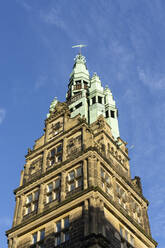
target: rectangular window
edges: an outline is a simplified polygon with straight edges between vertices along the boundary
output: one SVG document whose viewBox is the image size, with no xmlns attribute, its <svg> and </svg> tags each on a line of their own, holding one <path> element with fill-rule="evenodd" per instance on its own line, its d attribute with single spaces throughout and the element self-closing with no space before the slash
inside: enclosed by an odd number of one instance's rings
<svg viewBox="0 0 165 248">
<path fill-rule="evenodd" d="M 57 162 L 62 162 L 62 155 L 59 155 L 57 158 Z"/>
<path fill-rule="evenodd" d="M 101 168 L 101 177 L 104 178 L 105 174 L 104 170 Z"/>
<path fill-rule="evenodd" d="M 33 244 L 37 243 L 37 232 L 33 234 L 32 237 L 32 242 Z"/>
<path fill-rule="evenodd" d="M 56 232 L 60 232 L 61 230 L 61 221 L 58 221 L 56 224 Z"/>
<path fill-rule="evenodd" d="M 60 146 L 57 146 L 57 153 L 61 152 L 62 150 L 62 145 L 58 145 Z"/>
<path fill-rule="evenodd" d="M 27 196 L 27 200 L 26 203 L 31 203 L 32 201 L 32 194 L 31 194 Z"/>
<path fill-rule="evenodd" d="M 109 184 L 110 184 L 110 176 L 106 174 L 105 179 L 106 183 Z"/>
<path fill-rule="evenodd" d="M 60 186 L 60 179 L 57 179 L 55 182 L 55 189 L 59 188 Z"/>
<path fill-rule="evenodd" d="M 69 191 L 71 191 L 75 189 L 75 183 L 74 182 L 70 184 L 69 187 Z"/>
<path fill-rule="evenodd" d="M 52 149 L 51 152 L 51 158 L 54 157 L 55 157 L 55 149 Z"/>
<path fill-rule="evenodd" d="M 77 177 L 83 176 L 82 175 L 82 167 L 78 167 L 76 170 Z"/>
<path fill-rule="evenodd" d="M 39 235 L 41 241 L 42 240 L 45 238 L 45 229 L 43 229 L 39 231 Z"/>
<path fill-rule="evenodd" d="M 60 234 L 56 236 L 55 239 L 55 246 L 57 246 L 61 244 L 61 235 Z"/>
<path fill-rule="evenodd" d="M 34 200 L 38 200 L 39 195 L 39 191 L 36 191 L 34 194 Z"/>
<path fill-rule="evenodd" d="M 34 202 L 33 206 L 34 210 L 33 208 L 34 211 L 37 210 L 38 204 L 38 202 Z"/>
<path fill-rule="evenodd" d="M 74 171 L 71 171 L 68 176 L 68 180 L 70 181 L 74 180 L 75 176 L 75 175 Z"/>
<path fill-rule="evenodd" d="M 52 192 L 53 188 L 53 182 L 49 184 L 48 185 L 48 192 Z"/>
<path fill-rule="evenodd" d="M 95 104 L 96 102 L 96 97 L 93 97 L 92 100 L 92 104 Z"/>
<path fill-rule="evenodd" d="M 109 111 L 107 109 L 106 114 L 106 118 L 110 117 L 109 116 Z"/>
<path fill-rule="evenodd" d="M 83 186 L 82 185 L 82 179 L 78 179 L 77 182 L 77 187 Z"/>
<path fill-rule="evenodd" d="M 49 203 L 53 201 L 53 198 L 52 193 L 47 196 L 48 202 Z"/>
<path fill-rule="evenodd" d="M 109 111 L 111 112 L 111 118 L 115 118 L 115 111 L 111 111 L 113 110 Z"/>
<path fill-rule="evenodd" d="M 68 231 L 64 233 L 64 242 L 69 240 L 70 239 L 69 232 L 70 231 Z"/>
<path fill-rule="evenodd" d="M 55 193 L 55 200 L 59 200 L 60 198 L 60 192 L 59 191 Z"/>
<path fill-rule="evenodd" d="M 26 210 L 27 210 L 27 214 L 31 213 L 31 206 L 28 206 Z"/>
<path fill-rule="evenodd" d="M 64 218 L 64 228 L 68 228 L 69 226 L 69 217 L 65 217 L 67 218 Z"/>
<path fill-rule="evenodd" d="M 123 238 L 123 229 L 120 225 L 120 234 Z"/>
<path fill-rule="evenodd" d="M 102 104 L 102 97 L 98 96 L 98 103 Z"/>
<path fill-rule="evenodd" d="M 71 114 L 73 112 L 73 108 L 71 108 L 70 110 Z"/>
</svg>

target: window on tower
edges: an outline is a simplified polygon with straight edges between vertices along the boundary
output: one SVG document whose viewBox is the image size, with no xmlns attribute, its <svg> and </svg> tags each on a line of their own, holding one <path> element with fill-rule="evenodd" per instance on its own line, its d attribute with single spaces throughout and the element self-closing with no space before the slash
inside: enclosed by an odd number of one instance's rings
<svg viewBox="0 0 165 248">
<path fill-rule="evenodd" d="M 32 244 L 36 246 L 32 246 L 32 247 L 36 247 L 41 248 L 39 247 L 44 247 L 43 242 L 44 242 L 45 234 L 45 229 L 41 229 L 43 230 L 40 230 L 32 234 Z"/>
<path fill-rule="evenodd" d="M 81 107 L 82 106 L 82 102 L 78 104 L 75 106 L 75 109 L 77 109 Z"/>
<path fill-rule="evenodd" d="M 58 145 L 49 151 L 48 156 L 48 160 L 47 164 L 48 162 L 47 167 L 49 168 L 56 164 L 57 163 L 61 162 L 62 160 L 62 144 L 60 144 Z"/>
<path fill-rule="evenodd" d="M 106 118 L 110 117 L 109 116 L 109 111 L 107 109 L 106 114 Z"/>
<path fill-rule="evenodd" d="M 69 227 L 69 218 L 68 216 L 60 220 L 55 223 L 55 247 L 61 244 L 70 240 Z"/>
<path fill-rule="evenodd" d="M 57 179 L 47 184 L 46 195 L 46 203 L 49 203 L 53 201 L 59 201 L 60 197 L 60 178 L 57 178 Z"/>
<path fill-rule="evenodd" d="M 111 118 L 115 118 L 115 111 L 111 110 L 110 113 L 111 111 Z"/>
<path fill-rule="evenodd" d="M 102 97 L 98 96 L 98 103 L 102 104 Z"/>
<path fill-rule="evenodd" d="M 113 195 L 112 182 L 112 178 L 108 172 L 104 170 L 101 166 L 101 184 L 103 191 L 105 191 L 111 198 Z"/>
<path fill-rule="evenodd" d="M 95 95 L 92 99 L 92 104 L 95 104 L 96 103 L 96 99 Z"/>
<path fill-rule="evenodd" d="M 24 210 L 24 215 L 27 215 L 37 210 L 38 205 L 39 191 L 37 191 L 39 190 L 35 191 L 27 195 L 26 198 Z"/>
<path fill-rule="evenodd" d="M 69 192 L 75 190 L 76 188 L 80 188 L 82 185 L 82 166 L 79 166 L 75 168 L 75 169 L 68 172 L 67 180 L 68 184 L 68 190 Z"/>
</svg>

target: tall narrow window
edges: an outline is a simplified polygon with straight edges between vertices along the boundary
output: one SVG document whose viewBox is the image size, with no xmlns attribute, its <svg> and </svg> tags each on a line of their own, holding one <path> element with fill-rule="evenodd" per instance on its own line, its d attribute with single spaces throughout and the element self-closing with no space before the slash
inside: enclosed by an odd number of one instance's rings
<svg viewBox="0 0 165 248">
<path fill-rule="evenodd" d="M 120 225 L 120 234 L 123 238 L 123 229 Z"/>
<path fill-rule="evenodd" d="M 115 111 L 111 110 L 110 113 L 111 111 L 111 118 L 115 118 Z"/>
<path fill-rule="evenodd" d="M 95 104 L 96 102 L 96 97 L 93 97 L 92 100 L 92 104 Z"/>
<path fill-rule="evenodd" d="M 110 117 L 109 116 L 109 111 L 107 109 L 106 114 L 106 118 Z"/>
<path fill-rule="evenodd" d="M 98 103 L 102 104 L 102 97 L 98 96 Z"/>
<path fill-rule="evenodd" d="M 40 236 L 40 240 L 43 240 L 45 237 L 45 229 L 43 229 L 39 231 Z"/>
<path fill-rule="evenodd" d="M 37 232 L 33 234 L 32 237 L 32 242 L 33 244 L 37 243 Z"/>
</svg>

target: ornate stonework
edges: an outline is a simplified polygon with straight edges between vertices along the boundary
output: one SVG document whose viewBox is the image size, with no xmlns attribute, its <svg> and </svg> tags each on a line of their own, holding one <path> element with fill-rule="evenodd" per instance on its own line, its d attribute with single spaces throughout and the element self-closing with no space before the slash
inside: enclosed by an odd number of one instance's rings
<svg viewBox="0 0 165 248">
<path fill-rule="evenodd" d="M 29 149 L 26 158 L 26 163 L 21 174 L 20 186 L 14 191 L 16 199 L 16 205 L 13 220 L 13 225 L 11 229 L 6 232 L 8 239 L 8 248 L 41 248 L 66 247 L 70 248 L 85 247 L 97 248 L 101 247 L 110 248 L 155 248 L 157 244 L 151 236 L 149 222 L 147 212 L 148 202 L 143 195 L 139 176 L 131 180 L 127 143 L 120 138 L 116 139 L 112 134 L 112 129 L 105 119 L 103 115 L 98 116 L 96 120 L 90 125 L 85 116 L 77 115 L 71 118 L 71 114 L 67 102 L 61 103 L 55 99 L 51 105 L 48 117 L 45 122 L 45 127 L 43 136 L 35 141 L 34 149 Z M 77 56 L 76 62 L 83 59 Z"/>
</svg>

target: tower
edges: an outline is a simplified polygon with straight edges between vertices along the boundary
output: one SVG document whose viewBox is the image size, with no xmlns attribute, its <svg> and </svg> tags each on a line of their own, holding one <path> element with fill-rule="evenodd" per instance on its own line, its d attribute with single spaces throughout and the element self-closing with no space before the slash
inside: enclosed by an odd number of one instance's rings
<svg viewBox="0 0 165 248">
<path fill-rule="evenodd" d="M 36 140 L 33 149 L 28 149 L 24 169 L 21 173 L 20 185 L 15 191 L 16 204 L 15 209 L 12 228 L 6 232 L 9 248 L 43 248 L 62 247 L 75 248 L 79 247 L 100 248 L 102 247 L 107 248 L 154 248 L 157 244 L 151 236 L 149 222 L 147 212 L 148 202 L 143 195 L 139 176 L 131 180 L 128 152 L 126 145 L 127 143 L 121 139 L 119 135 L 118 118 L 118 112 L 111 92 L 108 86 L 104 89 L 99 78 L 95 72 L 91 79 L 86 64 L 85 57 L 80 54 L 75 57 L 75 62 L 70 76 L 66 98 L 66 102 L 59 102 L 56 97 L 51 104 L 45 122 L 45 127 L 43 136 Z"/>
</svg>

